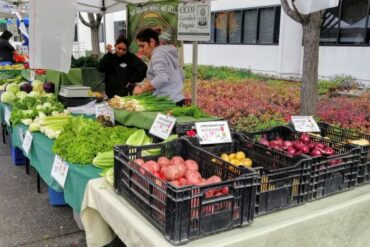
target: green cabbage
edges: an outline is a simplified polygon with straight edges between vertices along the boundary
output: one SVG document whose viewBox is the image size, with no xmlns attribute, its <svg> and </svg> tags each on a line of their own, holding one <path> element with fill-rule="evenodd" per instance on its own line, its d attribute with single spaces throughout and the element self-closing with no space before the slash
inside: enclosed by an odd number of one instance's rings
<svg viewBox="0 0 370 247">
<path fill-rule="evenodd" d="M 3 92 L 1 95 L 1 102 L 5 103 L 12 104 L 13 102 L 16 98 L 15 94 L 14 93 L 10 91 L 5 91 L 7 92 Z"/>
</svg>

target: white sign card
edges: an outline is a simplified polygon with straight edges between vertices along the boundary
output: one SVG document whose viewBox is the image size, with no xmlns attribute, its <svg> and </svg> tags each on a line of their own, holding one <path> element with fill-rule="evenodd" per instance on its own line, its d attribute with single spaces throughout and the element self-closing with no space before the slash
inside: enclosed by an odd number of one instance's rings
<svg viewBox="0 0 370 247">
<path fill-rule="evenodd" d="M 177 39 L 184 41 L 209 41 L 211 32 L 211 2 L 208 0 L 202 0 L 204 1 L 187 2 L 183 2 L 179 3 L 178 10 L 178 30 Z"/>
<path fill-rule="evenodd" d="M 22 127 L 21 129 L 19 126 L 18 131 L 18 135 L 21 142 L 23 143 L 24 139 Z"/>
<path fill-rule="evenodd" d="M 195 123 L 198 138 L 200 139 L 200 144 L 211 144 L 224 143 L 228 143 L 232 142 L 232 140 L 230 130 L 227 121 L 213 121 L 211 122 L 201 122 Z"/>
<path fill-rule="evenodd" d="M 312 116 L 293 116 L 292 115 L 291 120 L 296 131 L 301 132 L 320 132 L 320 129 L 316 122 L 313 118 Z"/>
<path fill-rule="evenodd" d="M 114 112 L 113 108 L 109 106 L 110 105 L 106 102 L 102 102 L 104 103 L 99 103 L 95 104 L 95 114 L 97 119 L 100 116 L 109 117 L 110 122 L 115 123 L 115 119 Z"/>
<path fill-rule="evenodd" d="M 10 108 L 6 106 L 5 108 L 4 115 L 4 120 L 8 126 L 10 126 L 10 122 L 11 112 L 9 109 Z"/>
<path fill-rule="evenodd" d="M 24 139 L 22 144 L 22 148 L 26 155 L 27 156 L 28 156 L 32 143 L 33 137 L 31 132 L 29 131 L 27 131 Z"/>
<path fill-rule="evenodd" d="M 69 166 L 57 155 L 55 155 L 55 157 L 53 165 L 51 172 L 51 176 L 55 179 L 62 188 L 64 188 L 64 186 L 68 172 Z"/>
<path fill-rule="evenodd" d="M 176 118 L 159 113 L 158 113 L 149 131 L 149 133 L 162 139 L 167 139 L 171 133 L 174 126 L 176 122 Z"/>
</svg>

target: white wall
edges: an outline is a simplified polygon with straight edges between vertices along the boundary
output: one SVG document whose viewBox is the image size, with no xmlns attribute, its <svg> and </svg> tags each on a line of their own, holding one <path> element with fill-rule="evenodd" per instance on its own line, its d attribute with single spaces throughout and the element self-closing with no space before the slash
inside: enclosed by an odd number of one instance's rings
<svg viewBox="0 0 370 247">
<path fill-rule="evenodd" d="M 319 75 L 323 77 L 330 77 L 336 75 L 351 75 L 360 80 L 365 81 L 370 81 L 370 71 L 369 67 L 370 55 L 370 47 L 337 47 L 321 46 L 319 53 L 320 58 L 319 61 Z"/>
</svg>

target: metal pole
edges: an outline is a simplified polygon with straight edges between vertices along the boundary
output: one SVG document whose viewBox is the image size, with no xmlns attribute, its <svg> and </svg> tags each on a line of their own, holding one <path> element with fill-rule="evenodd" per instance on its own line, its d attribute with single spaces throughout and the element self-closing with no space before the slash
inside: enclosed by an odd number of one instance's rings
<svg viewBox="0 0 370 247">
<path fill-rule="evenodd" d="M 197 82 L 198 72 L 197 68 L 198 62 L 198 43 L 197 41 L 193 41 L 193 48 L 192 61 L 193 65 L 192 70 L 192 105 L 197 105 L 197 89 L 198 87 Z"/>
</svg>

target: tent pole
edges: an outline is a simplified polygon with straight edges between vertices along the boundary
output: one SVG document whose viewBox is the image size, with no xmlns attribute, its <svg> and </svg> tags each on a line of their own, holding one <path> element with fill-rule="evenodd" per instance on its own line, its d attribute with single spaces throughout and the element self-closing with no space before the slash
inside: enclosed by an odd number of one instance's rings
<svg viewBox="0 0 370 247">
<path fill-rule="evenodd" d="M 197 69 L 198 65 L 198 43 L 197 41 L 193 41 L 192 64 L 193 62 L 192 71 L 192 105 L 197 105 L 197 91 L 198 87 L 197 83 L 198 71 Z"/>
<path fill-rule="evenodd" d="M 103 27 L 104 31 L 103 29 L 104 33 L 104 44 L 103 53 L 105 53 L 105 51 L 107 44 L 106 37 L 107 39 L 106 34 L 106 14 L 104 10 L 103 23 L 104 21 Z"/>
</svg>

